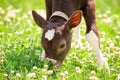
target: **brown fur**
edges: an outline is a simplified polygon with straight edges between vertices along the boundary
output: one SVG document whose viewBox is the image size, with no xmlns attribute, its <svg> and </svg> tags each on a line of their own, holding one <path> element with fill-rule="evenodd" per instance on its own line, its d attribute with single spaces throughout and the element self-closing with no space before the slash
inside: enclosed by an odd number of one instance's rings
<svg viewBox="0 0 120 80">
<path fill-rule="evenodd" d="M 98 31 L 96 25 L 95 7 L 95 5 L 94 0 L 46 0 L 46 5 L 47 19 L 45 20 L 34 11 L 32 12 L 35 22 L 44 30 L 43 33 L 41 41 L 43 48 L 45 49 L 46 57 L 57 60 L 57 63 L 53 65 L 57 65 L 57 67 L 59 67 L 63 61 L 66 55 L 70 48 L 71 44 L 71 29 L 75 27 L 81 22 L 82 12 L 85 19 L 87 28 L 86 33 L 87 33 L 92 29 L 96 34 L 98 37 Z M 50 41 L 49 41 L 44 37 L 46 32 L 51 29 L 55 29 L 55 34 L 54 38 Z M 55 12 L 56 11 L 60 11 L 66 14 L 70 19 L 67 21 L 63 18 L 58 16 L 54 16 L 51 18 L 50 18 L 53 12 Z"/>
</svg>

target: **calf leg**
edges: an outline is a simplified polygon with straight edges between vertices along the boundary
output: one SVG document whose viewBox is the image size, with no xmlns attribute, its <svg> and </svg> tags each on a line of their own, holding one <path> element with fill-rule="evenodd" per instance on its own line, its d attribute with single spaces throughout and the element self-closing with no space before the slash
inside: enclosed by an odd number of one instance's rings
<svg viewBox="0 0 120 80">
<path fill-rule="evenodd" d="M 76 44 L 77 45 L 82 48 L 81 38 L 80 31 L 80 27 L 78 25 L 76 28 L 76 40 L 75 38 L 76 42 L 75 41 Z"/>
<path fill-rule="evenodd" d="M 88 41 L 95 51 L 97 56 L 97 59 L 98 63 L 100 66 L 101 67 L 105 66 L 106 67 L 109 69 L 108 64 L 104 57 L 103 56 L 102 52 L 101 51 L 99 41 L 98 30 L 96 24 L 95 8 L 94 0 L 88 0 L 88 2 L 86 6 L 83 11 L 83 15 L 85 19 L 87 28 L 86 33 L 87 34 L 86 37 Z"/>
<path fill-rule="evenodd" d="M 46 20 L 50 20 L 49 19 L 52 14 L 52 6 L 53 0 L 45 0 L 46 6 Z"/>
<path fill-rule="evenodd" d="M 99 46 L 99 38 L 98 38 L 93 30 L 92 30 L 88 33 L 87 33 L 86 37 L 88 41 L 95 51 L 96 53 L 97 58 L 99 65 L 103 65 L 104 63 L 104 58 Z"/>
</svg>

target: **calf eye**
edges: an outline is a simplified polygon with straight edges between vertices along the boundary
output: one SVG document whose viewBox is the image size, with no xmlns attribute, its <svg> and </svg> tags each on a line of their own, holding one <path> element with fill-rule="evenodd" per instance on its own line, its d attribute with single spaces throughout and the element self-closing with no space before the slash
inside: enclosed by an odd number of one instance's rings
<svg viewBox="0 0 120 80">
<path fill-rule="evenodd" d="M 65 44 L 61 44 L 60 47 L 60 48 L 64 48 L 65 46 Z"/>
<path fill-rule="evenodd" d="M 58 45 L 58 52 L 64 51 L 66 49 L 67 45 L 65 40 L 63 38 L 63 41 L 62 39 Z"/>
</svg>

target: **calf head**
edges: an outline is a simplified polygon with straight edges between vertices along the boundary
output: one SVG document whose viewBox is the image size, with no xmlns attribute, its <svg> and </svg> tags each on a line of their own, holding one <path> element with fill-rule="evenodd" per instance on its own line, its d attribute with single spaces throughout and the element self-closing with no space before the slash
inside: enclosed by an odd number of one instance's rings
<svg viewBox="0 0 120 80">
<path fill-rule="evenodd" d="M 34 11 L 32 11 L 32 14 L 35 21 L 43 30 L 42 38 L 41 39 L 41 43 L 45 51 L 46 56 L 44 57 L 47 57 L 51 59 L 53 59 L 57 61 L 55 64 L 52 64 L 58 67 L 60 66 L 63 61 L 65 57 L 67 52 L 69 51 L 71 44 L 71 29 L 75 27 L 81 22 L 82 14 L 80 10 L 76 11 L 71 15 L 71 16 L 68 21 L 67 20 L 64 24 L 58 25 L 58 23 L 54 23 L 50 21 L 47 21 L 44 19 Z"/>
</svg>

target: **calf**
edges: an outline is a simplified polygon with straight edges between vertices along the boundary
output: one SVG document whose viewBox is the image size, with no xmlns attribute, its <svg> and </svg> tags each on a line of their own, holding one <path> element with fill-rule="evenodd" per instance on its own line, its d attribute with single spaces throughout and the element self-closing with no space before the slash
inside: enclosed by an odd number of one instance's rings
<svg viewBox="0 0 120 80">
<path fill-rule="evenodd" d="M 95 51 L 96 53 L 98 62 L 100 66 L 102 66 L 104 65 L 108 67 L 108 66 L 107 62 L 103 56 L 101 51 L 100 48 L 99 41 L 98 30 L 96 24 L 95 4 L 94 0 L 46 0 L 46 11 L 47 15 L 46 20 L 44 19 L 34 11 L 32 11 L 32 14 L 35 21 L 43 30 L 42 39 L 41 38 L 41 43 L 45 51 L 44 51 L 42 55 L 45 55 L 42 57 L 42 61 L 43 60 L 47 57 L 51 59 L 53 59 L 57 61 L 57 62 L 53 64 L 54 66 L 59 67 L 63 61 L 66 55 L 70 48 L 71 44 L 71 29 L 75 28 L 81 21 L 83 15 L 84 18 L 86 23 L 87 28 L 86 29 L 86 37 L 88 41 Z M 77 33 L 79 31 L 78 29 Z"/>
</svg>

